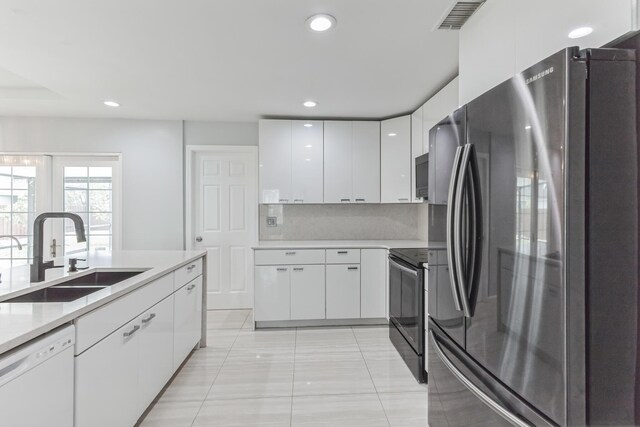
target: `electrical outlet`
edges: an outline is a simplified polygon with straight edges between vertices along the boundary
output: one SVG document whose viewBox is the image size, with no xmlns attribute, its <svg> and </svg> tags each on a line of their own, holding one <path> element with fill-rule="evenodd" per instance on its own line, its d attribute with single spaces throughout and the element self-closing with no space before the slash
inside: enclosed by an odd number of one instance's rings
<svg viewBox="0 0 640 427">
<path fill-rule="evenodd" d="M 267 223 L 267 227 L 277 227 L 277 217 L 273 216 L 267 216 L 266 223 Z"/>
</svg>

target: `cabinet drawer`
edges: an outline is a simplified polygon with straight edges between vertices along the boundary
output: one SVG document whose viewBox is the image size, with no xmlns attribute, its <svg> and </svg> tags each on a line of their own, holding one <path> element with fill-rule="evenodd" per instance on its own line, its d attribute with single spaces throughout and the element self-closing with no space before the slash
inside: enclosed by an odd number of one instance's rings
<svg viewBox="0 0 640 427">
<path fill-rule="evenodd" d="M 75 355 L 79 354 L 142 313 L 150 307 L 171 294 L 174 286 L 173 274 L 168 274 L 85 315 L 76 320 L 76 338 Z"/>
<path fill-rule="evenodd" d="M 360 262 L 361 253 L 360 249 L 333 249 L 329 250 L 326 250 L 326 260 L 327 264 L 359 264 Z"/>
<path fill-rule="evenodd" d="M 177 290 L 194 279 L 202 274 L 203 268 L 202 261 L 202 257 L 174 271 L 175 279 L 174 290 Z"/>
<path fill-rule="evenodd" d="M 292 249 L 290 250 L 257 250 L 255 253 L 255 265 L 285 265 L 308 264 L 325 264 L 325 251 L 321 249 L 319 250 L 298 250 Z"/>
</svg>

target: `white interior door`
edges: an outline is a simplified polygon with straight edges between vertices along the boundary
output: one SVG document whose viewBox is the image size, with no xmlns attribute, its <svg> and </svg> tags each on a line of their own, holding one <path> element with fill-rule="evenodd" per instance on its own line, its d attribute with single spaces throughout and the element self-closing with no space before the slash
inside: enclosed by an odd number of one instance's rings
<svg viewBox="0 0 640 427">
<path fill-rule="evenodd" d="M 253 308 L 253 253 L 251 247 L 257 242 L 257 147 L 209 147 L 204 149 L 189 148 L 190 169 L 193 178 L 187 203 L 192 212 L 193 227 L 189 227 L 187 236 L 192 242 L 187 247 L 207 249 L 207 275 L 208 309 L 219 309 Z"/>
</svg>

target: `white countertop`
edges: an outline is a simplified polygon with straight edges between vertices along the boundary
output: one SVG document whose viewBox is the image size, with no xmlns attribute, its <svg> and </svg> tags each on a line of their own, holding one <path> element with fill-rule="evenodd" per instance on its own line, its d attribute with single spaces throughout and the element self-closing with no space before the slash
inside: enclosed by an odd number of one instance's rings
<svg viewBox="0 0 640 427">
<path fill-rule="evenodd" d="M 423 240 L 321 240 L 299 241 L 277 241 L 259 241 L 257 245 L 252 248 L 256 250 L 273 249 L 335 249 L 350 248 L 373 249 L 379 248 L 383 249 L 402 248 L 425 248 L 442 249 L 446 248 L 446 243 L 443 242 L 429 243 Z"/>
<path fill-rule="evenodd" d="M 29 266 L 16 267 L 9 270 L 0 270 L 2 282 L 0 286 L 0 354 L 12 349 L 30 340 L 77 318 L 168 273 L 205 255 L 205 251 L 119 251 L 114 253 L 106 252 L 93 252 L 85 255 L 90 269 L 68 274 L 65 269 L 48 270 L 45 282 L 30 284 L 29 279 Z M 115 269 L 142 270 L 142 273 L 116 284 L 71 302 L 23 303 L 11 303 L 1 302 L 13 297 L 25 294 L 35 290 L 51 286 L 71 277 L 76 277 L 103 269 Z M 78 267 L 85 266 L 83 261 Z M 75 256 L 84 258 L 84 254 Z"/>
</svg>

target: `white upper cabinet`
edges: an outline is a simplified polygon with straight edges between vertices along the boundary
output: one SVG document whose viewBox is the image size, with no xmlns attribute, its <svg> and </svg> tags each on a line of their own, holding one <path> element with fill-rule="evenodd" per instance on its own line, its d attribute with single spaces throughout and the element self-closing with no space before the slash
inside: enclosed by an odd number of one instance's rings
<svg viewBox="0 0 640 427">
<path fill-rule="evenodd" d="M 422 106 L 411 115 L 411 188 L 412 202 L 417 203 L 422 203 L 422 198 L 416 196 L 416 178 L 415 159 L 428 151 L 424 151 L 423 140 L 423 120 Z"/>
<path fill-rule="evenodd" d="M 323 121 L 260 120 L 259 127 L 260 199 L 260 203 L 323 203 Z"/>
<path fill-rule="evenodd" d="M 380 123 L 372 121 L 325 121 L 324 188 L 324 203 L 380 203 Z"/>
<path fill-rule="evenodd" d="M 351 121 L 324 121 L 324 203 L 347 203 L 353 202 L 352 159 L 352 138 L 353 126 Z"/>
<path fill-rule="evenodd" d="M 291 184 L 293 200 L 289 200 L 290 203 L 323 203 L 323 121 L 291 121 L 292 133 L 292 179 Z"/>
<path fill-rule="evenodd" d="M 381 203 L 410 203 L 411 197 L 411 115 L 386 120 L 381 122 Z"/>
<path fill-rule="evenodd" d="M 353 190 L 352 194 L 353 200 L 357 203 L 380 203 L 380 122 L 374 121 L 354 121 L 352 124 L 352 176 Z"/>
<path fill-rule="evenodd" d="M 259 120 L 259 153 L 260 203 L 289 203 L 292 198 L 291 188 L 292 178 L 292 122 L 288 120 Z"/>
</svg>

